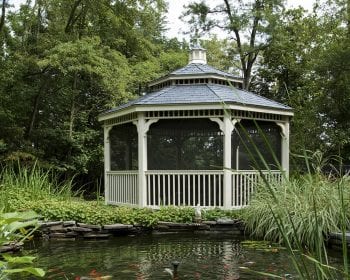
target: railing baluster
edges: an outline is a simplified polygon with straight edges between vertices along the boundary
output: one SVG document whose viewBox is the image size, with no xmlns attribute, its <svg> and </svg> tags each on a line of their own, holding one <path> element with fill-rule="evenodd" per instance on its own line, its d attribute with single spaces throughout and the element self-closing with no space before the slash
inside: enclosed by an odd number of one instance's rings
<svg viewBox="0 0 350 280">
<path fill-rule="evenodd" d="M 187 190 L 188 194 L 187 205 L 190 206 L 191 204 L 191 186 L 190 179 L 191 179 L 189 174 L 186 175 L 187 181 Z"/>
<path fill-rule="evenodd" d="M 180 189 L 181 183 L 180 176 L 181 175 L 177 174 L 177 188 L 178 198 L 177 205 L 181 205 L 180 198 Z"/>
<path fill-rule="evenodd" d="M 243 206 L 244 204 L 244 206 L 247 205 L 247 202 L 249 198 L 249 192 L 250 186 L 251 184 L 249 178 L 250 180 L 250 174 L 248 174 L 245 176 L 246 180 L 246 184 L 247 186 L 245 192 L 245 198 Z"/>
<path fill-rule="evenodd" d="M 208 177 L 208 204 L 206 205 L 211 206 L 213 206 L 211 202 L 211 183 L 212 175 L 215 175 L 213 174 L 209 174 Z"/>
<path fill-rule="evenodd" d="M 159 179 L 157 189 L 157 206 L 160 206 L 161 204 L 161 200 L 160 202 L 161 198 L 160 195 L 161 179 L 163 175 L 160 174 L 158 175 Z"/>
<path fill-rule="evenodd" d="M 202 191 L 203 193 L 203 206 L 206 206 L 206 193 L 207 191 L 206 180 L 207 182 L 206 177 L 208 175 L 204 174 L 202 175 L 203 179 Z"/>
<path fill-rule="evenodd" d="M 152 201 L 151 205 L 154 206 L 156 205 L 156 174 L 152 174 Z"/>
<path fill-rule="evenodd" d="M 172 177 L 172 196 L 173 204 L 175 207 L 175 174 L 173 174 Z"/>
<path fill-rule="evenodd" d="M 242 176 L 240 173 L 240 184 L 239 189 L 240 187 L 240 193 L 239 206 L 242 206 L 242 201 L 243 191 L 243 187 Z"/>
<path fill-rule="evenodd" d="M 213 205 L 215 208 L 217 204 L 216 203 L 216 195 L 217 191 L 216 184 L 216 179 L 218 178 L 220 181 L 220 175 L 216 176 L 218 175 L 214 174 L 214 178 L 213 187 L 214 191 L 213 192 L 214 201 Z"/>
<path fill-rule="evenodd" d="M 171 198 L 170 193 L 171 193 L 170 184 L 170 174 L 167 175 L 168 179 L 168 186 L 167 201 L 167 205 L 171 205 L 171 200 L 170 196 Z"/>
<path fill-rule="evenodd" d="M 223 199 L 222 188 L 223 176 L 222 174 L 218 177 L 220 178 L 219 181 L 219 206 L 223 206 Z"/>
<path fill-rule="evenodd" d="M 201 179 L 199 173 L 197 176 L 198 183 L 197 181 L 198 185 L 197 183 L 198 197 L 198 204 L 201 205 L 202 205 L 201 202 L 201 189 L 200 191 L 201 181 L 200 183 Z"/>
<path fill-rule="evenodd" d="M 151 203 L 150 198 L 151 200 L 150 193 L 150 185 L 151 179 L 153 175 L 151 174 L 147 174 L 147 184 L 146 188 L 147 194 L 147 205 L 151 205 Z"/>
<path fill-rule="evenodd" d="M 185 187 L 185 176 L 187 175 L 183 174 L 182 175 L 182 195 L 183 193 L 182 200 L 182 204 L 185 205 L 186 205 L 185 194 L 186 194 L 185 191 L 186 190 Z"/>
<path fill-rule="evenodd" d="M 166 199 L 165 188 L 166 174 L 163 174 L 163 184 L 162 189 L 163 193 L 162 198 L 162 202 L 165 207 L 166 203 L 165 204 Z"/>
<path fill-rule="evenodd" d="M 192 187 L 193 197 L 193 201 L 192 206 L 196 206 L 196 188 L 195 179 L 195 175 L 193 174 L 191 174 Z"/>
<path fill-rule="evenodd" d="M 234 172 L 232 172 L 231 175 L 231 182 L 232 186 L 231 184 L 232 194 L 232 206 L 235 206 L 236 190 L 236 186 L 235 181 L 236 177 Z"/>
</svg>

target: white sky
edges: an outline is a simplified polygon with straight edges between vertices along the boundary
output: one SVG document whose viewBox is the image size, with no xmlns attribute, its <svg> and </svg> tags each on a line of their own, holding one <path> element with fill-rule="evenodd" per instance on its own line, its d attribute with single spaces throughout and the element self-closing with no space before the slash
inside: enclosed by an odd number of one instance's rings
<svg viewBox="0 0 350 280">
<path fill-rule="evenodd" d="M 186 26 L 184 22 L 182 22 L 179 18 L 184 10 L 184 6 L 193 1 L 189 0 L 166 0 L 168 3 L 168 14 L 167 19 L 168 23 L 167 26 L 168 30 L 166 33 L 167 37 L 171 38 L 176 37 L 180 40 L 184 38 L 188 39 L 188 36 L 182 34 L 184 31 L 188 31 Z M 293 8 L 300 6 L 307 10 L 311 11 L 315 0 L 287 0 L 287 6 Z M 207 2 L 214 6 L 216 2 L 217 3 L 223 2 L 220 0 L 207 0 Z M 217 35 L 221 38 L 220 34 Z"/>
<path fill-rule="evenodd" d="M 168 31 L 166 33 L 167 37 L 171 38 L 176 37 L 180 40 L 184 38 L 188 39 L 188 36 L 183 35 L 183 31 L 187 31 L 185 23 L 178 19 L 184 10 L 184 6 L 191 2 L 191 0 L 165 0 L 169 3 L 167 19 L 168 22 L 167 27 Z M 287 0 L 287 5 L 290 7 L 296 7 L 301 6 L 306 9 L 311 11 L 315 0 Z M 9 3 L 17 8 L 20 4 L 25 2 L 25 0 L 9 0 Z M 210 0 L 211 5 L 215 5 L 215 2 L 219 3 L 223 0 Z M 219 36 L 220 38 L 220 33 Z"/>
</svg>

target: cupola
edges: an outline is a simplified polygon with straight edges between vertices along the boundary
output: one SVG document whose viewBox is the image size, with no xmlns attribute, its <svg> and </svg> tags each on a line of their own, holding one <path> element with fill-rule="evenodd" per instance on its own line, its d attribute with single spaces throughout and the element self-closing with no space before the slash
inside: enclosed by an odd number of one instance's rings
<svg viewBox="0 0 350 280">
<path fill-rule="evenodd" d="M 199 43 L 198 41 L 197 43 L 193 45 L 190 49 L 189 58 L 189 64 L 195 63 L 202 64 L 207 64 L 206 53 L 206 49 L 202 48 Z"/>
</svg>

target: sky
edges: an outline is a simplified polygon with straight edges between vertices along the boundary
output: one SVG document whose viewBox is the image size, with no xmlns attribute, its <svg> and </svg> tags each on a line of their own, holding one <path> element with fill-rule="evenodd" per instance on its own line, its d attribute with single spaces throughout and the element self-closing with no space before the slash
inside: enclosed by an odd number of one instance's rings
<svg viewBox="0 0 350 280">
<path fill-rule="evenodd" d="M 171 38 L 176 37 L 181 40 L 183 38 L 188 39 L 188 36 L 183 34 L 184 31 L 187 31 L 185 23 L 178 19 L 184 10 L 183 6 L 193 1 L 187 0 L 167 0 L 168 4 L 168 14 L 167 19 L 168 23 L 167 26 L 168 30 L 166 33 L 167 37 Z M 300 6 L 307 10 L 311 11 L 315 0 L 287 0 L 287 6 L 291 8 L 296 8 Z M 215 2 L 219 3 L 223 0 L 207 0 L 207 3 L 210 3 L 211 5 L 215 5 Z M 221 37 L 219 33 L 217 37 Z"/>
<path fill-rule="evenodd" d="M 183 32 L 187 30 L 184 22 L 182 22 L 179 18 L 184 10 L 183 6 L 191 2 L 191 0 L 167 0 L 169 7 L 168 5 L 167 25 L 167 29 L 166 36 L 170 38 L 177 37 L 180 41 L 183 38 L 188 39 L 189 35 L 184 35 Z M 316 1 L 314 0 L 287 0 L 287 5 L 290 7 L 296 7 L 301 6 L 306 9 L 311 11 L 313 3 Z M 25 0 L 9 0 L 9 3 L 14 5 L 16 9 L 20 4 L 25 2 Z M 210 5 L 215 5 L 215 1 L 219 3 L 223 0 L 207 0 L 212 4 Z M 219 37 L 221 37 L 219 33 Z"/>
</svg>

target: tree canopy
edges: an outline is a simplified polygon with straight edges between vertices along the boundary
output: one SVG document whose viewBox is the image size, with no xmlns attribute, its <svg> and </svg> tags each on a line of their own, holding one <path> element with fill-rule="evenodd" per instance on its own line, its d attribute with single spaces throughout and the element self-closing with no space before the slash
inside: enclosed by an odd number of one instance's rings
<svg viewBox="0 0 350 280">
<path fill-rule="evenodd" d="M 75 176 L 84 183 L 95 183 L 102 176 L 102 129 L 97 120 L 98 113 L 138 96 L 144 90 L 148 82 L 186 64 L 188 43 L 165 37 L 165 18 L 167 6 L 164 0 L 28 0 L 16 10 L 10 7 L 10 1 L 0 0 L 0 160 L 4 163 L 11 160 L 32 161 L 38 160 L 41 165 L 53 167 L 67 177 Z M 300 8 L 288 9 L 283 0 L 219 0 L 216 5 L 209 1 L 192 1 L 185 8 L 183 18 L 191 28 L 191 38 L 202 37 L 202 44 L 208 51 L 208 63 L 220 69 L 240 75 L 244 78 L 244 88 L 289 105 L 295 109 L 295 116 L 292 121 L 292 136 L 291 147 L 293 152 L 301 153 L 303 149 L 320 149 L 330 155 L 340 155 L 346 162 L 350 163 L 350 86 L 350 0 L 331 0 L 318 2 L 313 11 L 308 12 Z M 223 40 L 210 33 L 219 29 L 227 35 Z"/>
</svg>

